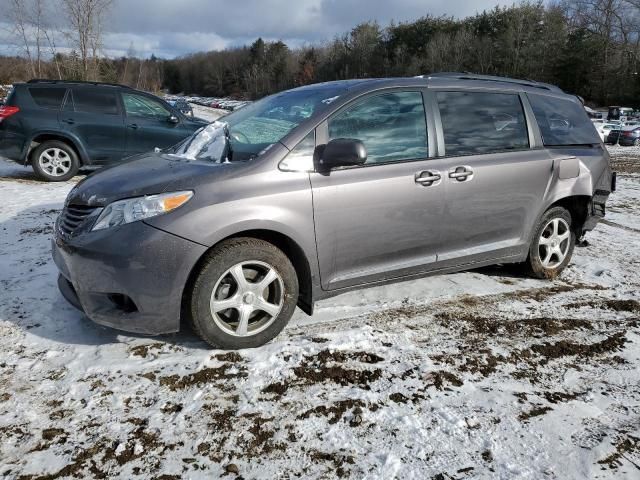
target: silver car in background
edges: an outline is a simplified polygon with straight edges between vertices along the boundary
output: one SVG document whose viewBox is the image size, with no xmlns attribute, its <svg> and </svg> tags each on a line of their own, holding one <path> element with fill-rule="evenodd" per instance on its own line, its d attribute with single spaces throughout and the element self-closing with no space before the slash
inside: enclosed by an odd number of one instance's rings
<svg viewBox="0 0 640 480">
<path fill-rule="evenodd" d="M 153 334 L 178 331 L 182 320 L 190 321 L 197 333 L 213 346 L 230 349 L 260 346 L 275 337 L 286 325 L 297 306 L 312 315 L 315 302 L 353 289 L 501 263 L 517 263 L 536 278 L 555 278 L 569 264 L 575 243 L 604 216 L 606 199 L 616 186 L 608 154 L 578 99 L 550 85 L 504 78 L 444 73 L 421 78 L 350 80 L 306 86 L 264 98 L 224 117 L 173 148 L 141 155 L 122 165 L 88 176 L 70 192 L 54 232 L 53 257 L 60 271 L 59 286 L 64 296 L 95 322 L 125 330 Z"/>
</svg>

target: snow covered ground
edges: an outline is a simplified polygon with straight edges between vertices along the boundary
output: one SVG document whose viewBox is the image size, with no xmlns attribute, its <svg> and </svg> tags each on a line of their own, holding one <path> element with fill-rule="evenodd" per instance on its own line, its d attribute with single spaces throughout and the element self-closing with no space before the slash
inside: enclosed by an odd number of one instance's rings
<svg viewBox="0 0 640 480">
<path fill-rule="evenodd" d="M 512 268 L 490 268 L 369 289 L 320 302 L 313 319 L 298 312 L 285 332 L 264 348 L 237 352 L 211 351 L 190 332 L 152 338 L 125 334 L 93 324 L 65 302 L 56 288 L 56 270 L 50 258 L 50 240 L 54 221 L 73 182 L 50 184 L 38 182 L 29 170 L 0 159 L 0 477 L 11 479 L 106 478 L 270 478 L 361 478 L 638 479 L 640 475 L 640 177 L 637 159 L 619 179 L 619 190 L 610 198 L 607 220 L 588 236 L 589 246 L 576 249 L 572 264 L 560 279 L 550 282 L 525 278 Z"/>
</svg>

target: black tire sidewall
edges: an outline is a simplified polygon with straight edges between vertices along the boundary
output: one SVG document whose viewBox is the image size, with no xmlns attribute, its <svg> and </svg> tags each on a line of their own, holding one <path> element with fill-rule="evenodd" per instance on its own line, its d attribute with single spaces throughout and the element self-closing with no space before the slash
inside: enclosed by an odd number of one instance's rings
<svg viewBox="0 0 640 480">
<path fill-rule="evenodd" d="M 570 263 L 575 245 L 576 237 L 573 229 L 571 213 L 563 207 L 555 207 L 550 209 L 542 216 L 537 225 L 530 246 L 529 252 L 528 265 L 533 275 L 538 278 L 554 279 L 559 276 L 569 263 Z M 566 257 L 560 265 L 552 269 L 546 268 L 542 265 L 539 253 L 539 241 L 543 230 L 549 222 L 555 218 L 560 218 L 567 222 L 570 231 L 569 246 Z"/>
<path fill-rule="evenodd" d="M 283 252 L 273 245 L 265 241 L 254 239 L 233 239 L 218 246 L 211 252 L 202 267 L 193 285 L 191 297 L 190 319 L 194 330 L 201 338 L 214 347 L 225 349 L 232 349 L 255 348 L 268 342 L 278 335 L 288 323 L 295 310 L 298 297 L 298 281 L 295 270 L 288 258 Z M 280 276 L 284 284 L 284 303 L 282 309 L 272 324 L 264 330 L 254 335 L 246 337 L 239 337 L 228 334 L 215 324 L 210 309 L 210 299 L 214 286 L 222 275 L 230 268 L 237 263 L 256 260 L 269 264 Z"/>
<path fill-rule="evenodd" d="M 54 140 L 50 140 L 42 143 L 33 151 L 31 159 L 32 168 L 39 178 L 46 181 L 53 182 L 59 182 L 66 181 L 74 177 L 79 170 L 80 164 L 78 156 L 74 149 L 65 142 Z M 69 156 L 71 160 L 71 167 L 67 174 L 60 176 L 52 176 L 42 170 L 39 164 L 39 158 L 43 151 L 50 148 L 58 148 L 66 152 Z"/>
</svg>

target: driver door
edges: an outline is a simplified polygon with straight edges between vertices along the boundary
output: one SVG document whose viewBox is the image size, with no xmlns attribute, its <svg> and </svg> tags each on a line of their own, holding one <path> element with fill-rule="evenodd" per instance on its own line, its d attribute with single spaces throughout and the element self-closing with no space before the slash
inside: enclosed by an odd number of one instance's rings
<svg viewBox="0 0 640 480">
<path fill-rule="evenodd" d="M 134 93 L 122 93 L 122 98 L 125 111 L 126 141 L 126 154 L 131 155 L 151 151 L 155 148 L 165 148 L 176 144 L 188 135 L 181 125 L 180 120 L 171 122 L 170 117 L 177 118 L 174 113 L 169 110 L 160 102 L 150 97 Z"/>
<path fill-rule="evenodd" d="M 373 94 L 348 106 L 328 120 L 325 127 L 327 140 L 338 138 L 353 138 L 362 141 L 368 153 L 367 161 L 363 166 L 340 168 L 325 173 L 315 172 L 310 174 L 312 187 L 318 256 L 322 286 L 327 291 L 421 273 L 429 269 L 437 261 L 445 193 L 442 159 L 433 159 L 429 153 L 426 117 L 421 91 L 394 91 L 389 93 Z"/>
</svg>

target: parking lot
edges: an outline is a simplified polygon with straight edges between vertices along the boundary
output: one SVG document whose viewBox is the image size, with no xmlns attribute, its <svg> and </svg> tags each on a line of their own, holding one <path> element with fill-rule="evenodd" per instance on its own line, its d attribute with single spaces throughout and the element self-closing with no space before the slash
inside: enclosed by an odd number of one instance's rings
<svg viewBox="0 0 640 480">
<path fill-rule="evenodd" d="M 52 185 L 37 181 L 30 170 L 0 159 L 0 408 L 0 477 L 21 479 L 92 478 L 304 478 L 418 478 L 637 479 L 640 472 L 640 150 L 613 147 L 614 169 L 619 170 L 618 191 L 609 199 L 607 219 L 588 235 L 588 245 L 575 250 L 573 262 L 561 278 L 548 282 L 523 277 L 515 267 L 495 267 L 369 289 L 320 302 L 312 319 L 298 311 L 283 334 L 263 348 L 237 352 L 212 351 L 189 331 L 153 338 L 131 335 L 95 325 L 66 303 L 56 288 L 56 270 L 50 258 L 50 237 L 66 194 L 77 180 Z"/>
</svg>

